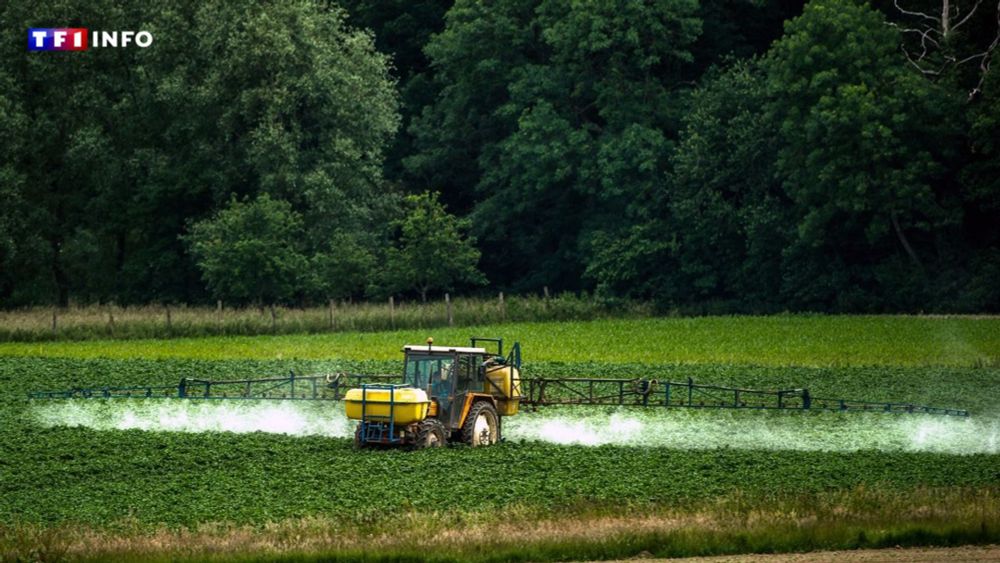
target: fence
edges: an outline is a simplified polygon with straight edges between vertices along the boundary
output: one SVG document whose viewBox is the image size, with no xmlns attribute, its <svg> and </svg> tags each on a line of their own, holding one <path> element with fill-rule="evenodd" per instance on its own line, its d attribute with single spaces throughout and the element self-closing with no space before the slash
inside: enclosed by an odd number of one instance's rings
<svg viewBox="0 0 1000 563">
<path fill-rule="evenodd" d="M 443 300 L 426 302 L 398 300 L 392 297 L 384 302 L 359 302 L 329 301 L 325 304 L 306 308 L 272 307 L 229 307 L 220 300 L 214 306 L 152 305 L 123 307 L 111 304 L 59 309 L 37 307 L 0 312 L 0 341 L 35 341 L 63 339 L 136 338 L 163 338 L 195 336 L 277 334 L 367 331 L 485 325 L 512 322 L 587 320 L 614 317 L 639 317 L 652 315 L 651 307 L 642 303 L 617 303 L 610 305 L 586 296 L 567 294 L 549 297 L 547 291 L 543 295 L 511 296 L 500 293 L 494 298 L 454 298 L 447 294 Z"/>
</svg>

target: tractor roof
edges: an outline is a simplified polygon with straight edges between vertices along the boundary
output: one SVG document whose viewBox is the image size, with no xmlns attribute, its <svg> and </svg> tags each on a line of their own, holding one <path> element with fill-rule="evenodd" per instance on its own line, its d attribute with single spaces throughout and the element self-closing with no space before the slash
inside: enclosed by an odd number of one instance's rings
<svg viewBox="0 0 1000 563">
<path fill-rule="evenodd" d="M 430 346 L 424 344 L 420 345 L 406 345 L 403 349 L 404 352 L 418 352 L 441 353 L 483 354 L 487 354 L 486 348 L 474 347 L 463 347 L 441 346 Z"/>
</svg>

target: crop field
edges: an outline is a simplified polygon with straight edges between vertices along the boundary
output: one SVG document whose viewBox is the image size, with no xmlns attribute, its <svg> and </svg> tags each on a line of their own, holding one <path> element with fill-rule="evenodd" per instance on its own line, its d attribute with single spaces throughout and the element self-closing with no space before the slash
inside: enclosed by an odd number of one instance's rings
<svg viewBox="0 0 1000 563">
<path fill-rule="evenodd" d="M 522 341 L 526 376 L 644 377 L 762 388 L 808 387 L 815 396 L 910 402 L 969 409 L 970 418 L 868 413 L 718 411 L 625 407 L 545 407 L 504 420 L 507 442 L 491 448 L 454 447 L 427 451 L 353 450 L 351 428 L 337 403 L 138 400 L 28 401 L 27 391 L 135 383 L 176 384 L 181 377 L 224 378 L 288 373 L 399 372 L 402 343 L 423 341 L 427 331 L 261 337 L 0 344 L 0 559 L 164 558 L 340 557 L 346 560 L 554 560 L 629 557 L 645 552 L 662 556 L 1000 542 L 1000 318 L 824 317 L 660 319 L 524 324 L 432 331 L 437 343 L 463 343 L 472 332 Z"/>
<path fill-rule="evenodd" d="M 815 316 L 776 316 L 772 317 L 723 317 L 624 319 L 572 322 L 515 323 L 499 325 L 378 332 L 246 337 L 242 336 L 151 340 L 0 343 L 1 356 L 90 358 L 291 359 L 398 360 L 401 342 L 422 342 L 430 333 L 440 342 L 465 342 L 470 335 L 504 334 L 523 343 L 532 361 L 629 363 L 797 366 L 1000 366 L 1000 317 Z"/>
</svg>

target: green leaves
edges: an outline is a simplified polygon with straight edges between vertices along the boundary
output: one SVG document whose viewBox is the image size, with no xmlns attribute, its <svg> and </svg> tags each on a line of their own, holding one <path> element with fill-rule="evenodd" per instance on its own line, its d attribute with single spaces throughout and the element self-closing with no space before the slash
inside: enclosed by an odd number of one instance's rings
<svg viewBox="0 0 1000 563">
<path fill-rule="evenodd" d="M 405 201 L 405 216 L 393 224 L 399 232 L 398 243 L 388 249 L 383 285 L 388 292 L 417 290 L 425 302 L 430 290 L 451 289 L 456 283 L 483 284 L 487 281 L 477 267 L 481 253 L 474 247 L 475 239 L 466 237 L 465 233 L 470 227 L 469 219 L 459 219 L 447 213 L 436 194 L 426 192 L 421 195 L 407 197 Z"/>
<path fill-rule="evenodd" d="M 287 202 L 272 199 L 265 194 L 251 202 L 243 202 L 233 199 L 228 207 L 211 219 L 194 224 L 185 238 L 208 286 L 218 298 L 244 303 L 271 304 L 288 299 L 304 289 L 308 273 L 308 262 L 302 248 L 303 221 L 300 215 L 294 212 Z"/>
<path fill-rule="evenodd" d="M 927 310 L 971 303 L 958 295 L 985 297 L 980 284 L 994 275 L 984 252 L 996 238 L 969 209 L 972 201 L 991 207 L 980 188 L 964 192 L 957 171 L 963 168 L 964 93 L 941 81 L 934 84 L 915 71 L 900 50 L 900 34 L 878 10 L 853 0 L 813 0 L 800 17 L 788 21 L 784 34 L 762 58 L 731 62 L 727 68 L 708 71 L 688 101 L 680 137 L 665 166 L 670 172 L 661 184 L 637 178 L 627 184 L 651 186 L 633 206 L 637 224 L 595 239 L 587 273 L 605 293 L 653 299 L 667 308 L 695 304 L 694 311 L 761 311 L 800 310 L 848 311 Z M 971 184 L 988 183 L 985 159 L 968 169 Z M 960 262 L 976 273 L 969 287 L 953 269 Z M 642 171 L 645 159 L 623 168 Z M 982 108 L 971 108 L 972 115 L 988 115 Z M 983 235 L 966 236 L 970 226 Z"/>
<path fill-rule="evenodd" d="M 37 425 L 27 391 L 141 383 L 175 385 L 182 377 L 224 379 L 283 373 L 400 372 L 399 343 L 427 337 L 416 331 L 367 334 L 87 343 L 89 356 L 127 356 L 131 359 L 68 359 L 82 350 L 65 345 L 21 345 L 25 354 L 54 354 L 62 357 L 0 358 L 0 525 L 72 522 L 114 528 L 128 514 L 141 529 L 222 521 L 255 525 L 306 515 L 323 515 L 341 522 L 397 525 L 401 511 L 452 514 L 520 507 L 546 514 L 577 506 L 686 507 L 740 491 L 748 501 L 864 487 L 879 492 L 924 488 L 996 486 L 998 454 L 959 455 L 908 453 L 900 435 L 868 436 L 860 432 L 884 419 L 893 429 L 901 418 L 827 413 L 720 413 L 557 408 L 551 416 L 589 424 L 613 414 L 645 420 L 647 429 L 667 428 L 674 434 L 668 439 L 634 442 L 672 447 L 572 446 L 509 442 L 492 449 L 451 448 L 422 452 L 353 450 L 349 440 L 317 436 L 294 437 L 261 433 L 186 433 L 58 427 Z M 935 403 L 972 408 L 981 428 L 990 429 L 988 415 L 995 411 L 998 370 L 994 367 L 937 367 L 924 364 L 959 362 L 972 347 L 987 355 L 997 350 L 995 320 L 888 317 L 735 317 L 505 326 L 525 345 L 525 375 L 555 377 L 592 376 L 686 380 L 754 388 L 809 387 L 814 396 Z M 552 441 L 554 430 L 525 412 L 510 421 Z M 852 451 L 786 451 L 781 432 L 795 432 L 796 448 L 820 450 L 832 445 Z M 468 337 L 468 328 L 459 330 L 434 332 L 439 343 Z M 825 367 L 787 367 L 791 363 L 818 363 Z M 414 488 L 414 475 L 433 475 Z M 961 449 L 959 444 L 939 444 L 945 452 Z M 747 449 L 756 435 L 762 438 L 759 449 Z M 725 435 L 740 432 L 730 449 Z M 288 360 L 252 360 L 281 354 Z M 238 357 L 230 360 L 193 360 L 194 356 L 209 358 Z M 97 403 L 111 409 L 128 402 Z M 65 403 L 45 402 L 48 410 Z"/>
<path fill-rule="evenodd" d="M 474 231 L 500 284 L 516 287 L 575 286 L 586 262 L 586 244 L 596 231 L 612 230 L 634 197 L 660 182 L 672 134 L 676 127 L 675 83 L 691 57 L 689 49 L 700 31 L 696 2 L 668 0 L 649 3 L 611 2 L 580 4 L 558 0 L 537 3 L 506 3 L 486 8 L 475 3 L 458 2 L 448 15 L 446 29 L 426 47 L 442 94 L 413 125 L 420 153 L 406 161 L 414 177 L 432 177 L 447 195 L 475 186 L 480 198 L 472 213 Z"/>
<path fill-rule="evenodd" d="M 252 199 L 262 194 L 289 202 L 304 224 L 297 236 L 311 253 L 335 256 L 328 243 L 348 237 L 370 254 L 386 218 L 380 209 L 387 190 L 381 176 L 382 154 L 399 126 L 398 101 L 387 57 L 375 51 L 371 34 L 347 27 L 342 9 L 307 1 L 277 3 L 172 0 L 152 5 L 125 9 L 115 2 L 69 2 L 56 8 L 21 2 L 4 3 L 0 18 L 9 29 L 23 29 L 41 21 L 56 22 L 70 12 L 94 29 L 132 29 L 140 25 L 157 38 L 149 49 L 97 49 L 75 54 L 71 65 L 64 57 L 32 57 L 12 41 L 0 53 L 1 84 L 0 121 L 16 133 L 19 112 L 32 116 L 33 126 L 23 132 L 24 146 L 11 144 L 16 153 L 0 155 L 32 189 L 22 234 L 13 239 L 17 248 L 36 252 L 35 236 L 43 239 L 38 269 L 25 260 L 2 268 L 12 279 L 0 286 L 0 299 L 38 302 L 117 299 L 120 303 L 203 299 L 205 290 L 191 282 L 197 274 L 178 237 L 190 222 L 211 217 L 234 197 Z M 68 265 L 59 249 L 83 232 L 94 251 Z M 338 297 L 365 284 L 351 279 L 319 298 Z M 4 188 L 24 192 L 0 170 Z M 26 293 L 12 295 L 6 287 L 15 283 Z M 10 109 L 12 122 L 3 121 Z"/>
</svg>

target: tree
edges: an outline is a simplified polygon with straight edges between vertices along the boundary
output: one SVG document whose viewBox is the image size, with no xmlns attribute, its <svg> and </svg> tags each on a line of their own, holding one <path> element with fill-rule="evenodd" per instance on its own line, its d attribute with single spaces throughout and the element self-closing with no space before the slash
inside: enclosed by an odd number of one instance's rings
<svg viewBox="0 0 1000 563">
<path fill-rule="evenodd" d="M 625 215 L 634 196 L 661 180 L 678 125 L 684 69 L 692 62 L 689 48 L 701 30 L 695 0 L 573 2 L 566 0 L 526 0 L 494 4 L 459 0 L 447 14 L 445 31 L 433 38 L 426 48 L 441 93 L 413 124 L 418 152 L 405 161 L 412 175 L 442 187 L 447 202 L 478 196 L 472 215 L 474 233 L 490 260 L 484 266 L 493 282 L 520 290 L 548 287 L 577 289 L 588 258 L 589 240 L 605 230 L 631 220 Z"/>
<path fill-rule="evenodd" d="M 329 242 L 325 249 L 314 253 L 310 258 L 311 279 L 308 292 L 313 297 L 321 300 L 330 299 L 345 299 L 355 295 L 362 295 L 375 275 L 377 260 L 376 252 L 381 246 L 365 237 L 347 233 L 338 233 Z"/>
<path fill-rule="evenodd" d="M 406 215 L 393 224 L 400 234 L 396 243 L 387 252 L 384 286 L 390 292 L 414 290 L 420 292 L 421 300 L 426 302 L 428 291 L 450 289 L 457 283 L 484 284 L 487 278 L 476 268 L 481 255 L 475 246 L 475 239 L 464 234 L 470 227 L 469 219 L 459 219 L 449 214 L 439 200 L 438 194 L 426 192 L 420 195 L 408 196 L 405 202 L 407 209 Z"/>
<path fill-rule="evenodd" d="M 433 103 L 437 89 L 430 79 L 429 60 L 423 50 L 433 34 L 441 32 L 444 26 L 444 16 L 451 4 L 452 0 L 345 0 L 339 3 L 348 12 L 350 24 L 363 29 L 372 29 L 376 47 L 382 52 L 391 56 L 393 74 L 398 80 L 401 103 L 401 127 L 387 153 L 384 169 L 388 180 L 414 185 L 426 185 L 426 179 L 408 177 L 401 160 L 413 153 L 413 138 L 409 131 L 409 125 L 425 106 Z"/>
<path fill-rule="evenodd" d="M 903 39 L 902 50 L 910 64 L 924 76 L 933 81 L 944 79 L 955 82 L 968 89 L 968 100 L 973 100 L 981 94 L 996 50 L 1000 47 L 1000 4 L 981 0 L 894 0 L 893 5 L 895 9 L 888 12 L 896 21 L 891 24 L 899 29 Z"/>
<path fill-rule="evenodd" d="M 54 4 L 14 0 L 0 4 L 0 21 L 4 29 L 26 29 L 49 21 L 101 29 L 131 29 L 140 24 L 156 38 L 150 48 L 91 49 L 80 53 L 27 53 L 22 42 L 7 41 L 0 48 L 0 73 L 10 75 L 10 87 L 2 91 L 33 125 L 25 130 L 23 158 L 9 161 L 32 193 L 24 230 L 45 242 L 40 249 L 34 240 L 15 240 L 19 257 L 34 254 L 44 267 L 17 268 L 13 285 L 49 294 L 48 300 L 65 304 L 71 299 L 143 302 L 155 300 L 200 300 L 205 294 L 197 269 L 178 238 L 190 221 L 205 218 L 228 203 L 232 195 L 252 199 L 262 193 L 288 202 L 303 218 L 303 238 L 311 253 L 325 252 L 334 263 L 340 259 L 329 244 L 346 238 L 372 253 L 382 240 L 365 233 L 380 232 L 396 202 L 381 176 L 383 154 L 398 126 L 398 101 L 386 56 L 376 51 L 371 33 L 346 26 L 344 10 L 308 0 L 282 2 L 167 0 L 153 4 L 129 3 L 118 0 L 70 1 Z"/>
<path fill-rule="evenodd" d="M 240 303 L 252 303 L 260 306 L 288 300 L 306 288 L 309 275 L 309 263 L 303 252 L 303 223 L 301 215 L 295 212 L 289 203 L 264 194 L 250 202 L 232 199 L 229 205 L 211 218 L 193 224 L 188 235 L 183 237 L 202 274 L 204 280 L 215 297 Z"/>
<path fill-rule="evenodd" d="M 597 238 L 587 274 L 597 281 L 602 292 L 658 301 L 663 306 L 689 306 L 709 302 L 723 303 L 734 309 L 766 310 L 775 303 L 781 286 L 780 255 L 789 237 L 788 201 L 774 177 L 775 145 L 770 139 L 774 128 L 761 108 L 767 103 L 766 78 L 756 60 L 732 62 L 727 69 L 710 71 L 702 85 L 692 92 L 679 141 L 670 161 L 671 173 L 650 193 L 636 201 L 638 222 L 615 237 Z"/>
<path fill-rule="evenodd" d="M 785 252 L 785 288 L 787 299 L 801 308 L 870 309 L 877 303 L 895 302 L 896 307 L 916 307 L 927 298 L 926 271 L 942 247 L 934 241 L 960 223 L 961 216 L 955 195 L 957 185 L 948 173 L 962 119 L 954 114 L 962 105 L 960 94 L 929 82 L 913 71 L 899 51 L 900 37 L 879 12 L 849 0 L 813 0 L 801 16 L 786 25 L 786 36 L 774 44 L 765 61 L 771 96 L 769 110 L 780 129 L 780 145 L 775 168 L 795 209 L 796 235 Z"/>
<path fill-rule="evenodd" d="M 25 229 L 25 219 L 30 209 L 24 197 L 24 175 L 14 164 L 23 158 L 26 153 L 26 147 L 21 141 L 28 130 L 28 120 L 21 107 L 6 94 L 14 88 L 11 79 L 0 68 L 0 130 L 4 131 L 5 138 L 0 144 L 0 199 L 3 203 L 0 207 L 0 304 L 11 299 L 16 289 L 17 271 L 25 266 L 27 261 L 32 255 L 30 245 L 26 243 L 30 236 Z"/>
</svg>

